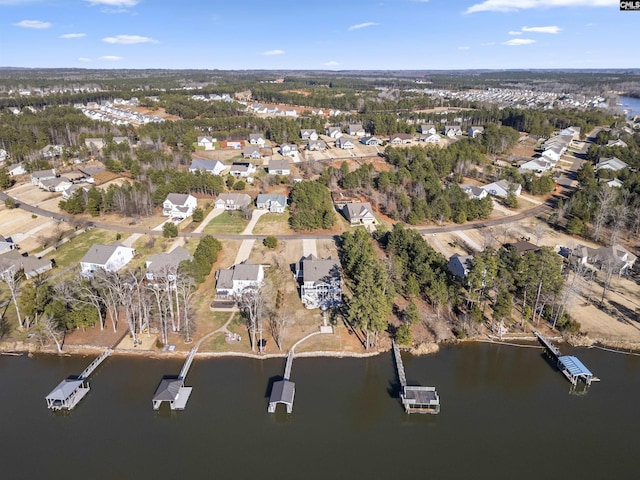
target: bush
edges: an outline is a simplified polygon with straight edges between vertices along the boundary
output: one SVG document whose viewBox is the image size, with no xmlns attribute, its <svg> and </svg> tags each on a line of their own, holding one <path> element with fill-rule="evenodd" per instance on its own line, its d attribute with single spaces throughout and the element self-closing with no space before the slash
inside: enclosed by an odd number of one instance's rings
<svg viewBox="0 0 640 480">
<path fill-rule="evenodd" d="M 264 239 L 263 244 L 268 248 L 273 249 L 277 247 L 278 245 L 278 239 L 274 236 L 268 236 Z"/>
<path fill-rule="evenodd" d="M 10 197 L 5 200 L 5 206 L 9 209 L 14 209 L 18 206 L 17 205 L 14 199 Z"/>
<path fill-rule="evenodd" d="M 194 209 L 192 216 L 192 221 L 196 223 L 199 223 L 203 221 L 204 217 L 204 212 L 202 208 L 198 207 Z"/>
<path fill-rule="evenodd" d="M 412 337 L 412 333 L 409 325 L 403 324 L 397 328 L 395 338 L 397 343 L 401 345 L 411 345 L 413 341 Z"/>
<path fill-rule="evenodd" d="M 178 226 L 173 223 L 169 221 L 167 221 L 164 225 L 162 230 L 163 234 L 163 237 L 168 238 L 174 238 L 178 236 Z"/>
</svg>

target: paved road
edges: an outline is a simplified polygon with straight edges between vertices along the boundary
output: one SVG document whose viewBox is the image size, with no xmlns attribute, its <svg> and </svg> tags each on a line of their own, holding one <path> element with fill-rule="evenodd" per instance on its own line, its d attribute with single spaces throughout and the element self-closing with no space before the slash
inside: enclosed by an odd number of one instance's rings
<svg viewBox="0 0 640 480">
<path fill-rule="evenodd" d="M 435 226 L 423 228 L 415 228 L 422 234 L 448 233 L 503 225 L 543 214 L 551 210 L 552 206 L 548 202 L 517 214 L 495 219 L 471 222 L 461 225 L 454 224 L 445 226 Z M 126 225 L 117 225 L 98 222 L 89 222 L 88 226 L 122 233 L 156 235 L 162 235 L 162 231 L 155 230 Z M 18 207 L 31 213 L 61 221 L 71 221 L 76 220 L 71 216 L 45 210 L 41 208 L 18 201 Z M 334 238 L 335 234 L 300 233 L 294 234 L 275 235 L 279 240 L 294 239 L 327 239 Z M 217 239 L 242 240 L 252 239 L 261 240 L 267 235 L 241 234 L 214 234 Z M 179 237 L 199 238 L 206 235 L 200 232 L 180 232 Z M 0 201 L 4 202 L 9 197 L 4 192 L 0 192 Z"/>
</svg>

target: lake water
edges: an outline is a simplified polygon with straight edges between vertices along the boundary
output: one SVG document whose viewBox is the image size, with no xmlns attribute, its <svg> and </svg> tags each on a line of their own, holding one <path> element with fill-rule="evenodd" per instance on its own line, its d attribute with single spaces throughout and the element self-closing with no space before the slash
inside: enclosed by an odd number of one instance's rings
<svg viewBox="0 0 640 480">
<path fill-rule="evenodd" d="M 276 414 L 267 414 L 268 381 L 281 374 L 284 360 L 216 359 L 194 361 L 185 384 L 195 387 L 185 412 L 152 411 L 151 398 L 162 376 L 179 372 L 180 361 L 111 357 L 91 377 L 92 392 L 68 415 L 47 411 L 44 396 L 64 377 L 81 372 L 91 359 L 48 356 L 0 357 L 0 454 L 3 479 L 153 479 L 178 478 L 251 479 L 387 479 L 412 477 L 442 479 L 618 479 L 637 478 L 640 465 L 637 443 L 639 428 L 640 358 L 593 350 L 573 350 L 563 346 L 563 353 L 575 353 L 603 381 L 593 384 L 585 396 L 569 395 L 570 384 L 546 362 L 537 349 L 477 344 L 444 348 L 436 355 L 425 357 L 404 356 L 409 383 L 437 386 L 443 408 L 438 416 L 406 415 L 393 393 L 396 381 L 391 353 L 367 359 L 295 359 L 292 372 L 297 392 L 292 416 L 280 405 Z"/>
<path fill-rule="evenodd" d="M 628 115 L 629 117 L 633 117 L 635 115 L 640 115 L 640 98 L 624 97 L 619 97 L 619 102 L 622 104 L 620 108 L 627 110 L 629 110 Z"/>
</svg>

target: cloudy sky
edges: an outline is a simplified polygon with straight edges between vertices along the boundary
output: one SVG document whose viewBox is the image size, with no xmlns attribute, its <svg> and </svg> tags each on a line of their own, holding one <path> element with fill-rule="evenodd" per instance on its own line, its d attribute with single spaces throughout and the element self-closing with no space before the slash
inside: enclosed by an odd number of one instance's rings
<svg viewBox="0 0 640 480">
<path fill-rule="evenodd" d="M 415 69 L 542 68 L 638 68 L 640 64 L 637 48 L 637 31 L 640 26 L 640 12 L 620 11 L 616 0 L 242 0 L 0 0 L 0 66 L 29 67 L 251 69 Z"/>
</svg>

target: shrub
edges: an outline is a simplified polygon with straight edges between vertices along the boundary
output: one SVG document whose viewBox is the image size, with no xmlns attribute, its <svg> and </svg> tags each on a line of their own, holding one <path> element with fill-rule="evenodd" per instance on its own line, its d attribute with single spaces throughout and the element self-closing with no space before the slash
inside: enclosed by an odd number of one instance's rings
<svg viewBox="0 0 640 480">
<path fill-rule="evenodd" d="M 403 324 L 397 328 L 395 338 L 397 343 L 403 345 L 411 345 L 413 340 L 412 337 L 412 333 L 409 325 Z"/>
<path fill-rule="evenodd" d="M 278 245 L 278 239 L 274 236 L 268 236 L 264 239 L 263 244 L 268 248 L 273 249 L 277 247 Z"/>
<path fill-rule="evenodd" d="M 178 226 L 173 223 L 169 221 L 167 221 L 164 225 L 162 230 L 163 234 L 163 237 L 168 238 L 174 238 L 178 236 Z"/>
<path fill-rule="evenodd" d="M 193 212 L 192 217 L 192 221 L 196 223 L 199 223 L 203 221 L 204 217 L 204 212 L 202 208 L 198 207 L 196 207 Z"/>
<path fill-rule="evenodd" d="M 10 197 L 5 200 L 5 206 L 9 209 L 14 209 L 18 206 L 17 205 L 14 199 Z"/>
</svg>

